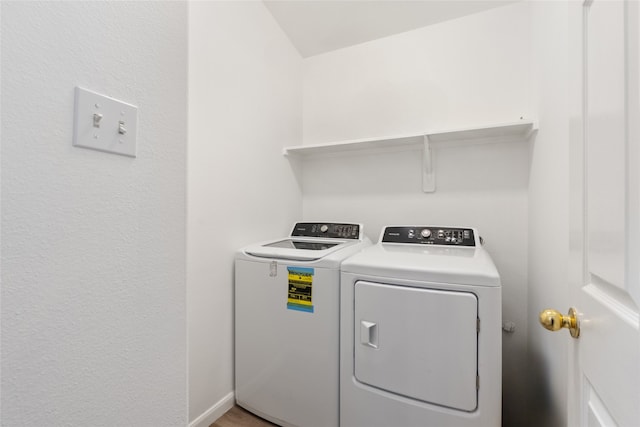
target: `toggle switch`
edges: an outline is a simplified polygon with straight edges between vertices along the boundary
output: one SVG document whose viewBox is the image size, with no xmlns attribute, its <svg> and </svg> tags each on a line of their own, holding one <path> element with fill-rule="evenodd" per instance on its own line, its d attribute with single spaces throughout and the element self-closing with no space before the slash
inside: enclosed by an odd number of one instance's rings
<svg viewBox="0 0 640 427">
<path fill-rule="evenodd" d="M 137 113 L 138 107 L 113 98 L 78 87 L 75 87 L 75 116 L 73 145 L 80 147 L 132 157 L 136 157 L 137 121 Z"/>
<path fill-rule="evenodd" d="M 93 125 L 95 128 L 99 128 L 100 127 L 100 123 L 103 117 L 103 115 L 99 113 L 94 113 L 93 118 Z"/>
</svg>

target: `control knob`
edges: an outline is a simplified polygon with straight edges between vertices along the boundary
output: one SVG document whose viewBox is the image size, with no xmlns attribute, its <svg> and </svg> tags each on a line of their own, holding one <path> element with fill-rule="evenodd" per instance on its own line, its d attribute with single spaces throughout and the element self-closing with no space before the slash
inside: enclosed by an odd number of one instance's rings
<svg viewBox="0 0 640 427">
<path fill-rule="evenodd" d="M 423 238 L 427 238 L 431 237 L 432 233 L 430 229 L 425 229 L 421 230 L 421 233 L 420 233 Z"/>
<path fill-rule="evenodd" d="M 324 225 L 321 225 L 320 230 L 322 233 L 326 233 L 328 230 L 328 226 L 326 224 L 322 224 Z"/>
</svg>

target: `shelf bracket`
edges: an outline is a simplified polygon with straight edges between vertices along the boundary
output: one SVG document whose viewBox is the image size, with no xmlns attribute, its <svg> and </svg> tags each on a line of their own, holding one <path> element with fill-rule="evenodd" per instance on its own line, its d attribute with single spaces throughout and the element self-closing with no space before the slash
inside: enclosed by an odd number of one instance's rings
<svg viewBox="0 0 640 427">
<path fill-rule="evenodd" d="M 423 177 L 422 181 L 423 187 L 423 191 L 426 193 L 431 193 L 435 192 L 435 182 L 434 159 L 434 153 L 432 152 L 428 135 L 424 135 L 423 148 Z"/>
</svg>

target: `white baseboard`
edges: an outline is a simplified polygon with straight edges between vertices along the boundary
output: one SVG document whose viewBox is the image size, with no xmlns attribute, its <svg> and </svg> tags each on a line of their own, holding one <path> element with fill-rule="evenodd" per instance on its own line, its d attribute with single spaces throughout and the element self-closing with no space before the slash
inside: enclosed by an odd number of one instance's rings
<svg viewBox="0 0 640 427">
<path fill-rule="evenodd" d="M 234 406 L 235 402 L 235 396 L 234 392 L 230 392 L 219 401 L 189 424 L 189 427 L 208 427 L 230 409 Z"/>
</svg>

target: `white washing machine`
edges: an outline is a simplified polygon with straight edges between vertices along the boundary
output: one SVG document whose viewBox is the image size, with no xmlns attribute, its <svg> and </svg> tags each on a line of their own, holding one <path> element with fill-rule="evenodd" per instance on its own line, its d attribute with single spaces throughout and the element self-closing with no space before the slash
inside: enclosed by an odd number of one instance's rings
<svg viewBox="0 0 640 427">
<path fill-rule="evenodd" d="M 289 237 L 251 245 L 237 252 L 235 263 L 235 387 L 237 404 L 259 416 L 282 426 L 330 427 L 339 425 L 339 328 L 340 266 L 342 261 L 371 243 L 364 235 L 360 224 L 327 223 L 296 223 Z"/>
<path fill-rule="evenodd" d="M 419 426 L 456 427 L 499 427 L 501 423 L 501 284 L 499 275 L 488 253 L 482 246 L 476 229 L 461 227 L 403 226 L 387 227 L 382 231 L 379 243 L 356 254 L 342 264 L 341 295 L 340 427 L 415 427 Z"/>
</svg>

